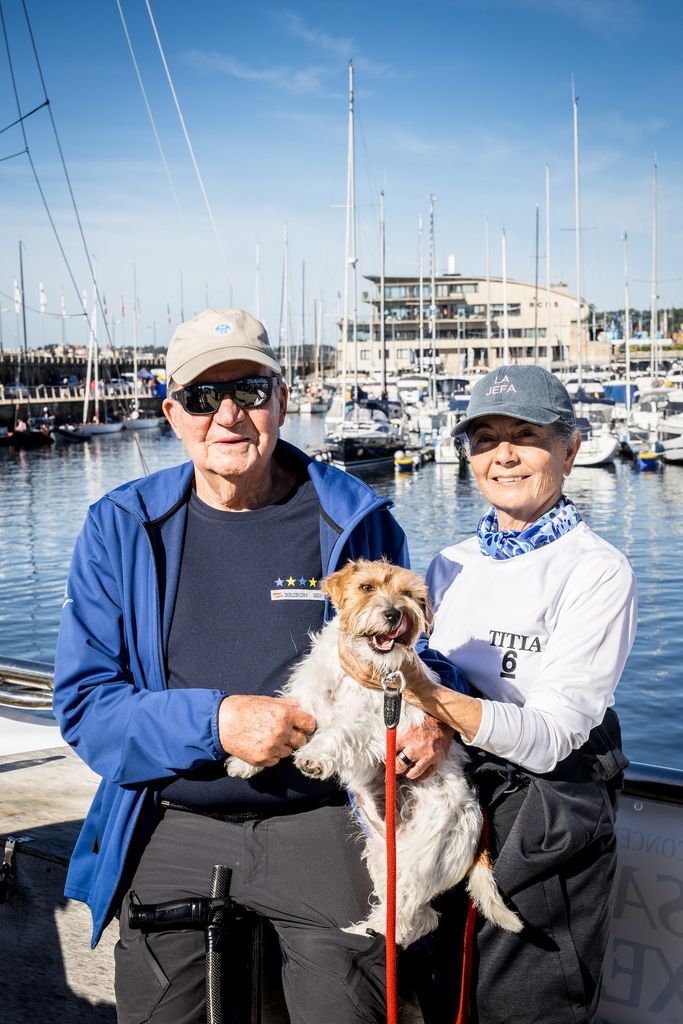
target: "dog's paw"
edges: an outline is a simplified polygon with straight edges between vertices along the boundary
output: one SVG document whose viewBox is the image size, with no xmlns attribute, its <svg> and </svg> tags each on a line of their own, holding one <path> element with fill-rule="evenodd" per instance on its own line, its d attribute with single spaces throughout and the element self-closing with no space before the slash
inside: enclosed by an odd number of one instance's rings
<svg viewBox="0 0 683 1024">
<path fill-rule="evenodd" d="M 318 779 L 326 779 L 331 777 L 334 773 L 332 768 L 323 761 L 304 755 L 300 757 L 295 756 L 294 761 L 296 766 L 302 773 L 311 778 Z"/>
<path fill-rule="evenodd" d="M 230 777 L 246 779 L 250 779 L 259 773 L 262 769 L 252 765 L 235 756 L 230 756 L 225 760 L 224 765 L 226 772 Z"/>
</svg>

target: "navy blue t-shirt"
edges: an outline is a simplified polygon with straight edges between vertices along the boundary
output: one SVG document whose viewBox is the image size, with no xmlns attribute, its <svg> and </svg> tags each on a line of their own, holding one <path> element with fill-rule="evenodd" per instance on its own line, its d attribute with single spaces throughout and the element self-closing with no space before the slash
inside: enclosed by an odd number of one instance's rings
<svg viewBox="0 0 683 1024">
<path fill-rule="evenodd" d="M 193 492 L 190 499 L 178 589 L 168 643 L 169 688 L 207 687 L 223 690 L 229 694 L 273 695 L 285 683 L 294 665 L 310 649 L 309 632 L 322 628 L 324 605 L 321 592 L 320 511 L 315 489 L 307 478 L 281 502 L 252 512 L 228 512 L 205 505 Z M 173 780 L 162 789 L 162 797 L 178 804 L 229 811 L 252 809 L 273 813 L 296 809 L 296 802 L 327 802 L 339 793 L 338 783 L 306 779 L 288 757 L 249 780 L 229 778 L 220 761 Z"/>
</svg>

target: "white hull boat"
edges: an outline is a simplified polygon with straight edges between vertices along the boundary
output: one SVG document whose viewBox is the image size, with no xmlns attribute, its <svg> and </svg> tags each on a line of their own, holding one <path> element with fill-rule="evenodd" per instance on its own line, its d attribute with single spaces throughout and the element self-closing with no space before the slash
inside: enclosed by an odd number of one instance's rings
<svg viewBox="0 0 683 1024">
<path fill-rule="evenodd" d="M 123 422 L 118 422 L 114 423 L 85 423 L 74 426 L 70 433 L 85 438 L 89 438 L 104 435 L 121 433 L 124 428 Z"/>
<path fill-rule="evenodd" d="M 620 447 L 620 441 L 608 430 L 593 431 L 589 429 L 582 432 L 582 442 L 574 464 L 578 467 L 593 467 L 604 466 L 612 463 Z"/>
<path fill-rule="evenodd" d="M 126 430 L 132 430 L 137 431 L 144 430 L 157 429 L 161 427 L 166 421 L 165 417 L 161 416 L 140 417 L 130 416 L 123 419 L 123 428 Z"/>
</svg>

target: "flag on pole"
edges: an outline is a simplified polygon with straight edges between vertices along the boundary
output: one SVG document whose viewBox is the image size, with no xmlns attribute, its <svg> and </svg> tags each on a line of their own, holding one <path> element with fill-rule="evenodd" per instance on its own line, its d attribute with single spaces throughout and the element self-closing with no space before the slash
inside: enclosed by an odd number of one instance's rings
<svg viewBox="0 0 683 1024">
<path fill-rule="evenodd" d="M 170 326 L 171 322 L 171 316 L 170 305 L 167 301 L 167 322 Z"/>
<path fill-rule="evenodd" d="M 106 296 L 107 295 L 103 293 L 103 314 L 106 320 L 108 313 L 108 312 Z"/>
<path fill-rule="evenodd" d="M 124 298 L 122 294 L 121 297 L 121 315 L 122 321 L 125 317 L 125 311 Z"/>
<path fill-rule="evenodd" d="M 67 314 L 66 313 L 65 300 L 63 288 L 60 291 L 60 303 L 61 313 L 62 319 L 66 319 Z"/>
<path fill-rule="evenodd" d="M 41 315 L 45 313 L 47 308 L 47 299 L 42 280 L 39 284 L 39 297 L 40 311 Z"/>
<path fill-rule="evenodd" d="M 83 310 L 87 316 L 88 301 L 87 290 L 83 288 L 82 295 L 82 300 Z"/>
<path fill-rule="evenodd" d="M 16 278 L 14 280 L 14 297 L 15 313 L 19 314 L 21 310 L 22 299 L 21 292 L 19 288 Z"/>
<path fill-rule="evenodd" d="M 136 312 L 136 317 L 138 321 L 141 319 L 141 307 L 139 298 L 137 299 Z"/>
</svg>

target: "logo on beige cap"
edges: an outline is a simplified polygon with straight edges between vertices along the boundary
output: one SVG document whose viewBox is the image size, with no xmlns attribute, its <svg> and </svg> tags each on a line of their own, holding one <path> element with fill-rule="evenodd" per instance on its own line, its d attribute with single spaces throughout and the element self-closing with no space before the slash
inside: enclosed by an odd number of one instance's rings
<svg viewBox="0 0 683 1024">
<path fill-rule="evenodd" d="M 233 330 L 233 325 L 226 323 L 220 323 L 215 325 L 213 329 L 213 333 L 218 336 L 222 336 L 227 335 Z"/>
</svg>

